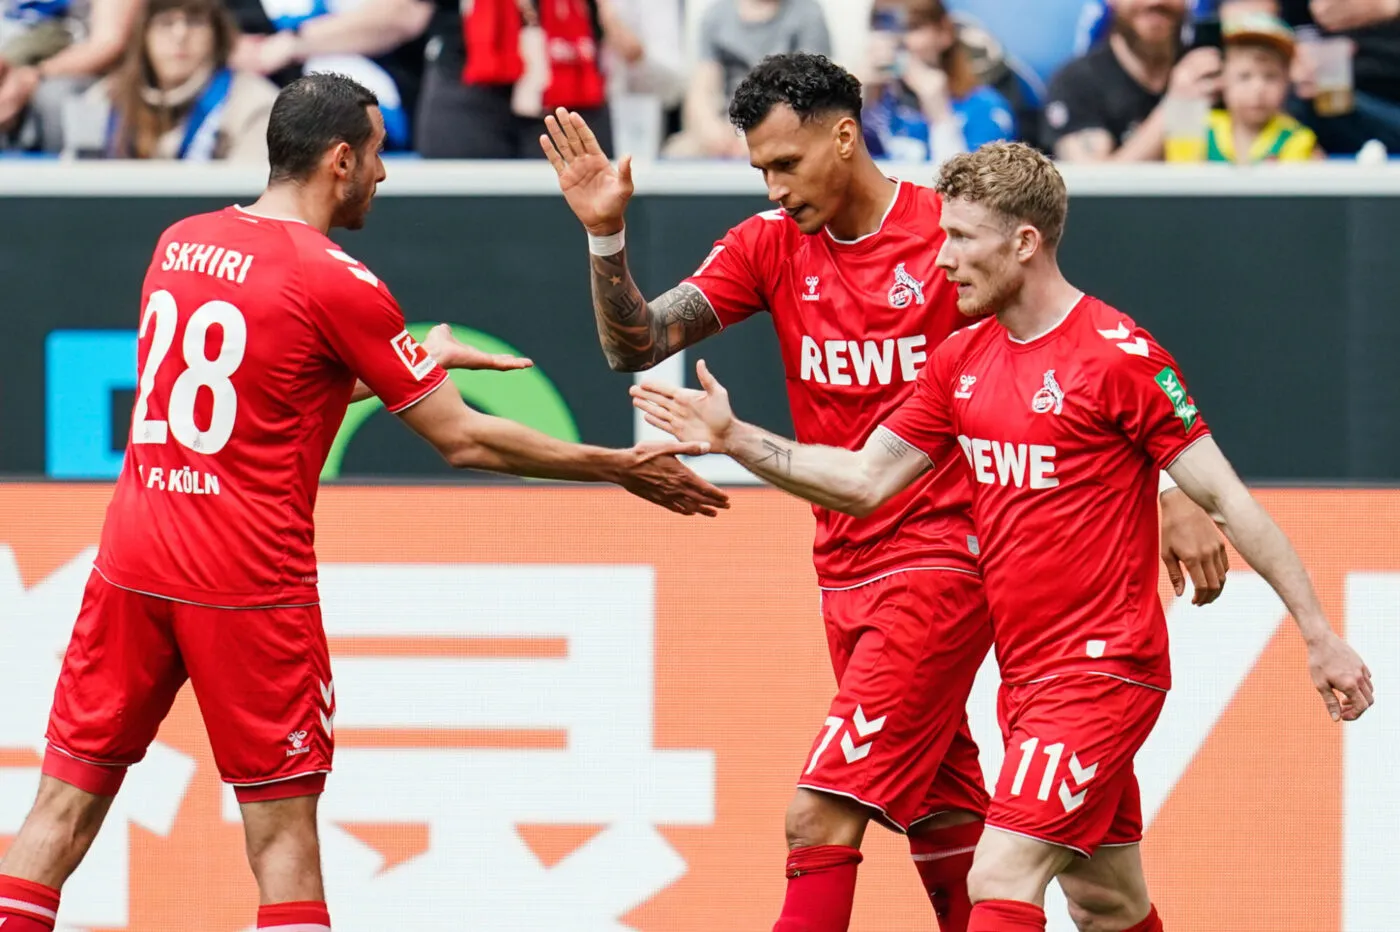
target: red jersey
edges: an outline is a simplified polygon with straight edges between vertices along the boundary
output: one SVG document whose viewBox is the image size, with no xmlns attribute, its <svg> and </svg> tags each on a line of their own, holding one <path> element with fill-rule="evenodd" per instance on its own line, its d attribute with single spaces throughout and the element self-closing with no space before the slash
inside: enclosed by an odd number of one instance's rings
<svg viewBox="0 0 1400 932">
<path fill-rule="evenodd" d="M 401 412 L 440 386 L 447 376 L 406 331 L 403 314 L 384 283 L 320 232 L 300 222 L 269 219 L 231 208 L 179 221 L 163 234 L 145 277 L 139 335 L 137 394 L 126 456 L 104 526 L 96 567 L 113 584 L 141 592 L 218 607 L 277 606 L 317 602 L 313 517 L 319 474 L 342 420 L 357 377 L 369 385 L 391 412 Z"/>
<path fill-rule="evenodd" d="M 871 434 L 910 395 L 929 353 L 967 320 L 956 310 L 956 293 L 934 263 L 944 235 L 939 225 L 942 206 L 934 190 L 905 182 L 900 187 L 879 231 L 849 243 L 836 240 L 828 231 L 806 236 L 783 210 L 765 212 L 733 228 L 716 246 L 697 273 L 686 281 L 703 291 L 724 327 L 767 309 L 780 342 L 796 439 L 804 443 L 860 449 Z M 864 520 L 818 507 L 814 557 L 819 584 L 832 589 L 852 586 L 893 571 L 914 567 L 946 567 L 976 572 L 977 545 L 968 513 L 970 490 L 962 468 L 949 463 L 925 477 Z"/>
<path fill-rule="evenodd" d="M 1103 673 L 1162 689 L 1170 687 L 1167 629 L 1158 595 L 1158 473 L 1209 431 L 1186 390 L 1175 361 L 1128 317 L 1087 295 L 1049 332 L 1029 342 L 1018 342 L 993 319 L 958 333 L 936 351 L 911 399 L 884 426 L 940 463 L 956 458 L 954 445 L 960 445 L 974 477 L 972 513 L 982 549 L 982 565 L 1003 681 L 1015 685 L 1067 672 Z"/>
</svg>

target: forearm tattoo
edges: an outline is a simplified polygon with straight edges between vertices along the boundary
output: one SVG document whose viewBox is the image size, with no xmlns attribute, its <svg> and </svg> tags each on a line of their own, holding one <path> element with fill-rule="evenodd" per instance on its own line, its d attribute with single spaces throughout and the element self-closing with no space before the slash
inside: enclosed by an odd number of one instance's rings
<svg viewBox="0 0 1400 932">
<path fill-rule="evenodd" d="M 791 476 L 792 447 L 784 443 L 765 438 L 761 440 L 764 454 L 755 458 L 755 465 L 765 467 L 786 476 Z"/>
<path fill-rule="evenodd" d="M 883 429 L 878 431 L 880 445 L 892 458 L 898 460 L 913 452 L 915 448 L 890 431 Z"/>
<path fill-rule="evenodd" d="M 676 352 L 718 331 L 719 322 L 704 295 L 694 286 L 683 284 L 665 293 L 649 304 L 631 277 L 624 250 L 612 256 L 591 256 L 593 302 L 600 341 L 611 367 L 620 371 L 638 371 L 652 366 Z"/>
</svg>

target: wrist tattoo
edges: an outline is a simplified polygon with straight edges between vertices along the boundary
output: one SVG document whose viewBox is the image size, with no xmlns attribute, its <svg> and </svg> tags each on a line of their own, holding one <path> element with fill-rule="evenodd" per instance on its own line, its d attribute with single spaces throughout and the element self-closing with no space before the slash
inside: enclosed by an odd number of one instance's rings
<svg viewBox="0 0 1400 932">
<path fill-rule="evenodd" d="M 785 475 L 791 475 L 791 466 L 792 448 L 779 442 L 764 438 L 761 442 L 763 448 L 766 452 L 755 460 L 755 465 L 763 465 L 772 464 L 770 468 Z"/>
</svg>

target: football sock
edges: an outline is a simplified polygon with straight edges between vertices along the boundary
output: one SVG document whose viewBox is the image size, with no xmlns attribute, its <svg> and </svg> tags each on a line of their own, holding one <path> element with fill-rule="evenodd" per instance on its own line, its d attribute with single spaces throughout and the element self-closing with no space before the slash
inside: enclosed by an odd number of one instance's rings
<svg viewBox="0 0 1400 932">
<path fill-rule="evenodd" d="M 1127 932 L 1164 932 L 1164 927 L 1161 919 L 1154 906 L 1152 906 L 1148 915 L 1142 922 L 1125 931 Z"/>
<path fill-rule="evenodd" d="M 1046 917 L 1042 908 L 1031 903 L 1009 900 L 984 900 L 973 905 L 967 932 L 1046 932 Z"/>
<path fill-rule="evenodd" d="M 276 932 L 331 932 L 330 919 L 326 903 L 321 901 L 300 901 L 261 906 L 258 912 L 257 929 L 262 930 L 276 930 Z"/>
<path fill-rule="evenodd" d="M 55 927 L 61 892 L 48 886 L 17 878 L 0 875 L 0 922 L 3 926 L 3 932 L 51 932 Z"/>
<path fill-rule="evenodd" d="M 966 932 L 971 908 L 967 887 L 967 878 L 976 846 L 985 825 L 980 820 L 909 836 L 910 850 L 921 879 L 933 905 L 941 932 Z"/>
<path fill-rule="evenodd" d="M 790 851 L 786 864 L 788 884 L 782 913 L 772 932 L 846 932 L 850 924 L 858 865 L 863 858 L 858 849 L 846 846 L 824 845 L 797 848 Z"/>
</svg>

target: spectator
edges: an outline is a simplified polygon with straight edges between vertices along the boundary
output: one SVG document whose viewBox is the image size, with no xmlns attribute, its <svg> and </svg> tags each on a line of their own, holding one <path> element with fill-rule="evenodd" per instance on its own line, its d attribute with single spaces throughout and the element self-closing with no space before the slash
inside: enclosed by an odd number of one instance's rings
<svg viewBox="0 0 1400 932">
<path fill-rule="evenodd" d="M 78 96 L 117 63 L 126 47 L 140 9 L 140 0 L 90 0 L 85 17 L 80 15 L 63 0 L 50 4 L 30 1 L 30 11 L 49 19 L 64 16 L 63 27 L 49 23 L 31 23 L 39 33 L 22 33 L 6 46 L 9 51 L 21 51 L 20 61 L 8 61 L 9 67 L 0 68 L 0 133 L 8 137 L 8 145 L 56 153 L 63 148 L 63 113 L 67 102 Z M 55 32 L 60 28 L 82 37 L 67 43 Z"/>
<path fill-rule="evenodd" d="M 1267 161 L 1305 161 L 1326 156 L 1318 146 L 1314 133 L 1285 112 L 1289 91 L 1289 70 L 1296 46 L 1291 28 L 1268 12 L 1228 18 L 1223 23 L 1224 53 L 1222 92 L 1224 108 L 1211 112 L 1207 132 L 1206 159 L 1219 162 L 1252 163 Z"/>
<path fill-rule="evenodd" d="M 699 61 L 691 77 L 683 109 L 683 130 L 666 143 L 667 156 L 685 158 L 747 158 L 747 147 L 728 121 L 727 110 L 736 88 L 746 75 L 768 55 L 801 51 L 830 56 L 831 46 L 825 15 L 817 0 L 713 0 L 700 21 Z"/>
<path fill-rule="evenodd" d="M 335 71 L 352 77 L 377 94 L 385 121 L 387 149 L 401 151 L 411 148 L 413 141 L 412 116 L 419 94 L 423 65 L 424 33 L 433 14 L 432 0 L 226 0 L 242 33 L 231 60 L 234 68 L 262 74 L 282 86 L 304 73 Z"/>
<path fill-rule="evenodd" d="M 417 135 L 419 153 L 429 158 L 544 158 L 539 143 L 543 114 L 561 106 L 582 113 L 607 153 L 612 151 L 611 124 L 599 54 L 600 44 L 608 38 L 604 28 L 620 23 L 604 0 L 480 0 L 466 3 L 463 15 L 461 0 L 436 0 L 436 11 L 432 21 Z M 614 36 L 618 44 L 626 48 L 635 37 Z"/>
<path fill-rule="evenodd" d="M 238 34 L 230 13 L 218 0 L 149 0 L 119 71 L 90 88 L 86 96 L 88 104 L 96 104 L 105 138 L 105 155 L 116 158 L 267 161 L 266 128 L 279 88 L 261 76 L 231 70 L 227 65 Z"/>
<path fill-rule="evenodd" d="M 968 50 L 961 44 L 955 23 L 940 0 L 911 0 L 898 10 L 874 9 L 872 16 L 870 76 L 866 82 L 868 101 L 863 117 L 866 142 L 875 158 L 939 162 L 997 139 L 1014 138 L 1017 129 L 1008 101 L 998 92 L 979 83 Z"/>
<path fill-rule="evenodd" d="M 1168 98 L 1212 101 L 1219 92 L 1221 57 L 1219 48 L 1203 47 L 1182 54 L 1181 32 L 1186 14 L 1186 0 L 1108 0 L 1113 22 L 1108 39 L 1062 68 L 1050 81 L 1044 117 L 1044 146 L 1058 158 L 1068 161 L 1154 161 L 1163 158 Z"/>
<path fill-rule="evenodd" d="M 1400 5 L 1392 0 L 1222 0 L 1221 13 L 1227 17 L 1256 9 L 1275 13 L 1300 32 L 1305 28 L 1350 38 L 1353 46 L 1354 97 L 1351 113 L 1321 116 L 1314 106 L 1315 90 L 1311 42 L 1299 42 L 1293 70 L 1295 97 L 1289 106 L 1292 113 L 1316 132 L 1321 146 L 1332 154 L 1354 154 L 1370 139 L 1380 140 L 1391 153 L 1400 152 Z"/>
<path fill-rule="evenodd" d="M 642 158 L 657 157 L 669 123 L 678 123 L 679 106 L 685 91 L 682 39 L 682 13 L 680 0 L 613 0 L 605 5 L 604 30 L 607 40 L 604 60 L 617 154 L 629 153 Z"/>
</svg>

